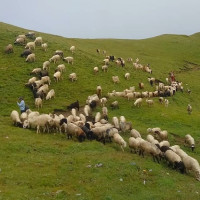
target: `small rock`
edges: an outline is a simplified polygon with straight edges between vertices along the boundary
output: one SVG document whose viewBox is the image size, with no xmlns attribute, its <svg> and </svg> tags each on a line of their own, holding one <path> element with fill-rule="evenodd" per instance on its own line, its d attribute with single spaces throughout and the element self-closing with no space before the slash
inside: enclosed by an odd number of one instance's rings
<svg viewBox="0 0 200 200">
<path fill-rule="evenodd" d="M 81 196 L 81 193 L 79 193 L 75 195 L 80 196 Z"/>
<path fill-rule="evenodd" d="M 98 163 L 94 166 L 97 167 L 102 167 L 104 165 L 102 163 Z"/>
<path fill-rule="evenodd" d="M 149 172 L 152 172 L 152 169 L 149 169 Z"/>
<path fill-rule="evenodd" d="M 122 178 L 119 179 L 122 183 L 123 179 Z"/>
</svg>

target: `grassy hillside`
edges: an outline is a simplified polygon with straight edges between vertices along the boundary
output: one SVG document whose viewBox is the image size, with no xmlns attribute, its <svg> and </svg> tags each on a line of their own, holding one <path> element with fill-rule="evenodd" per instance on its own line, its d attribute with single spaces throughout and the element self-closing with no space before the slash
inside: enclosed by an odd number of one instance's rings
<svg viewBox="0 0 200 200">
<path fill-rule="evenodd" d="M 52 76 L 57 65 L 51 63 L 50 76 L 52 80 L 51 89 L 55 89 L 56 98 L 50 101 L 45 101 L 40 113 L 49 113 L 56 109 L 66 109 L 66 106 L 78 99 L 83 107 L 87 96 L 95 93 L 97 84 L 102 86 L 104 96 L 113 90 L 121 91 L 134 85 L 138 91 L 138 82 L 144 82 L 145 88 L 141 91 L 154 91 L 146 79 L 151 75 L 142 71 L 136 71 L 130 63 L 126 63 L 125 68 L 117 67 L 114 62 L 109 65 L 108 73 L 104 73 L 100 70 L 99 74 L 94 75 L 93 70 L 94 66 L 102 66 L 103 55 L 96 54 L 96 49 L 106 50 L 108 55 L 113 55 L 126 59 L 131 56 L 134 60 L 139 57 L 141 64 L 150 63 L 153 72 L 151 76 L 164 81 L 170 71 L 175 71 L 176 79 L 183 82 L 184 92 L 178 92 L 172 97 L 168 98 L 170 103 L 167 109 L 155 99 L 154 107 L 148 107 L 144 101 L 141 108 L 133 107 L 134 101 L 113 97 L 108 100 L 108 105 L 115 100 L 119 101 L 120 110 L 109 110 L 109 118 L 124 115 L 128 121 L 132 121 L 134 128 L 141 132 L 144 138 L 147 136 L 146 129 L 150 127 L 158 127 L 168 130 L 170 144 L 178 144 L 190 155 L 200 161 L 199 140 L 200 120 L 199 93 L 200 59 L 199 55 L 200 49 L 200 33 L 189 36 L 179 35 L 164 35 L 153 38 L 142 40 L 97 39 L 93 40 L 72 39 L 36 32 L 36 36 L 42 36 L 43 40 L 48 43 L 48 51 L 44 52 L 38 45 L 35 50 L 36 62 L 27 64 L 20 54 L 24 51 L 24 46 L 14 46 L 14 54 L 5 54 L 4 49 L 9 43 L 13 44 L 17 35 L 26 33 L 29 31 L 6 24 L 0 22 L 0 101 L 0 135 L 1 139 L 0 164 L 0 199 L 105 199 L 109 200 L 116 199 L 200 199 L 199 183 L 195 179 L 193 174 L 183 175 L 171 169 L 163 161 L 160 165 L 153 162 L 150 156 L 143 158 L 129 152 L 129 147 L 123 153 L 118 145 L 113 143 L 104 145 L 96 141 L 80 143 L 76 141 L 67 140 L 64 135 L 41 134 L 37 135 L 35 130 L 21 129 L 13 126 L 10 119 L 11 110 L 18 110 L 16 103 L 19 96 L 23 96 L 26 102 L 32 110 L 35 110 L 33 96 L 29 88 L 23 86 L 31 77 L 30 73 L 34 67 L 42 67 L 42 63 L 50 58 L 57 49 L 63 50 L 65 56 L 71 56 L 69 49 L 71 45 L 75 45 L 77 50 L 73 56 L 75 61 L 73 65 L 66 65 L 66 71 L 61 82 L 55 83 Z M 194 153 L 183 146 L 184 136 L 189 133 L 195 138 L 197 147 Z M 76 72 L 79 81 L 72 83 L 68 80 L 68 75 L 72 72 Z M 112 84 L 112 75 L 119 75 L 120 81 L 119 85 Z M 193 110 L 191 115 L 187 115 L 187 103 L 192 104 Z M 130 81 L 125 80 L 123 75 L 129 71 L 131 75 Z M 130 134 L 126 133 L 122 136 L 127 140 Z M 102 163 L 103 167 L 94 167 L 98 163 Z M 188 87 L 192 91 L 190 95 L 186 92 Z M 102 110 L 98 106 L 94 113 Z M 59 64 L 64 62 L 60 60 Z"/>
</svg>

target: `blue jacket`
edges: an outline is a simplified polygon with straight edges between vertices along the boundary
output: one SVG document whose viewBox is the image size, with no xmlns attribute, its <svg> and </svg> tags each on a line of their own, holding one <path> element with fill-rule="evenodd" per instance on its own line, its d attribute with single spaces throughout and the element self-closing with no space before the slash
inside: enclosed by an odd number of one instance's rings
<svg viewBox="0 0 200 200">
<path fill-rule="evenodd" d="M 25 109 L 25 104 L 24 100 L 21 100 L 20 104 L 18 101 L 17 103 L 20 109 L 20 111 L 24 111 Z"/>
</svg>

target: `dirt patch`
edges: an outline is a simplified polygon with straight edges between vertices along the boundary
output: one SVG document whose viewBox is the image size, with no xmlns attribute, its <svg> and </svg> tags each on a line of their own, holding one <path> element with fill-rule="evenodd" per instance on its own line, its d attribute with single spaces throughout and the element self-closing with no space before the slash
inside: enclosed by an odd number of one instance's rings
<svg viewBox="0 0 200 200">
<path fill-rule="evenodd" d="M 195 63 L 193 63 L 189 61 L 184 60 L 186 61 L 184 61 L 185 63 L 182 68 L 178 68 L 181 70 L 179 71 L 176 72 L 179 73 L 189 71 L 195 71 L 200 70 L 200 65 Z"/>
</svg>

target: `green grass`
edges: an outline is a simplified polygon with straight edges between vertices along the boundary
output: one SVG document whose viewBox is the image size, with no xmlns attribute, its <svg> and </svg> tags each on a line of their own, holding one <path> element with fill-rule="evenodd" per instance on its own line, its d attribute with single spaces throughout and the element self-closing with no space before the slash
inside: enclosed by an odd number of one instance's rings
<svg viewBox="0 0 200 200">
<path fill-rule="evenodd" d="M 146 129 L 150 127 L 158 127 L 168 130 L 170 144 L 178 144 L 190 155 L 200 160 L 199 142 L 200 118 L 199 95 L 200 86 L 199 81 L 200 73 L 199 69 L 200 59 L 199 55 L 200 49 L 200 33 L 189 36 L 179 35 L 165 35 L 143 40 L 92 39 L 92 40 L 67 38 L 36 32 L 36 36 L 42 36 L 49 47 L 47 53 L 37 46 L 35 51 L 36 57 L 36 63 L 27 63 L 19 56 L 24 51 L 24 46 L 14 46 L 14 53 L 8 55 L 4 53 L 4 47 L 13 43 L 17 35 L 26 33 L 29 31 L 0 22 L 0 103 L 0 139 L 1 143 L 0 154 L 0 200 L 10 200 L 14 199 L 21 200 L 27 199 L 31 200 L 62 199 L 98 199 L 102 200 L 125 199 L 147 199 L 151 200 L 160 199 L 166 200 L 173 199 L 200 199 L 199 183 L 195 179 L 193 174 L 183 175 L 171 169 L 163 162 L 159 164 L 153 162 L 151 156 L 146 156 L 144 159 L 135 154 L 131 154 L 127 147 L 123 153 L 118 145 L 113 143 L 104 145 L 95 141 L 80 143 L 76 140 L 67 140 L 64 135 L 42 134 L 37 135 L 35 130 L 21 129 L 13 126 L 10 119 L 11 110 L 19 110 L 16 103 L 19 96 L 24 96 L 26 102 L 32 110 L 35 110 L 33 96 L 29 89 L 24 86 L 30 77 L 30 73 L 34 67 L 42 67 L 42 63 L 50 58 L 57 49 L 63 50 L 65 56 L 71 56 L 69 49 L 70 45 L 75 45 L 77 50 L 73 56 L 75 61 L 73 66 L 66 64 L 66 71 L 63 75 L 63 80 L 57 83 L 54 82 L 52 76 L 57 65 L 51 64 L 50 76 L 52 80 L 51 88 L 55 89 L 56 98 L 50 101 L 45 101 L 40 113 L 49 113 L 56 109 L 66 109 L 66 106 L 78 99 L 83 107 L 87 96 L 95 93 L 97 84 L 102 86 L 104 96 L 113 90 L 120 91 L 134 85 L 138 91 L 138 82 L 144 82 L 146 90 L 153 91 L 147 80 L 149 74 L 141 71 L 136 71 L 131 64 L 127 63 L 125 68 L 120 68 L 111 63 L 107 74 L 100 71 L 98 75 L 93 75 L 93 66 L 102 67 L 103 54 L 97 55 L 96 49 L 106 50 L 108 55 L 113 55 L 126 59 L 131 56 L 134 60 L 139 57 L 141 64 L 150 63 L 153 70 L 152 76 L 164 81 L 170 71 L 175 71 L 176 79 L 183 82 L 184 92 L 177 92 L 175 96 L 168 98 L 170 103 L 167 109 L 156 100 L 154 106 L 149 108 L 144 102 L 141 108 L 134 107 L 133 102 L 122 98 L 108 98 L 108 104 L 115 100 L 119 101 L 120 110 L 109 110 L 109 117 L 124 115 L 127 119 L 133 123 L 134 128 L 140 131 L 144 138 L 146 137 Z M 184 136 L 189 133 L 195 138 L 197 147 L 194 153 L 183 146 Z M 72 83 L 68 80 L 68 75 L 72 72 L 76 72 L 79 81 Z M 111 75 L 118 75 L 121 82 L 117 85 L 113 85 Z M 188 115 L 186 110 L 188 102 L 192 104 L 193 110 L 192 114 Z M 124 79 L 125 72 L 131 72 L 131 79 L 128 81 Z M 185 91 L 188 87 L 192 91 L 190 95 Z M 98 163 L 102 163 L 103 167 L 94 167 Z M 125 133 L 123 137 L 128 140 L 129 134 Z M 197 65 L 187 64 L 186 60 Z M 100 106 L 94 112 L 101 111 Z"/>
</svg>

